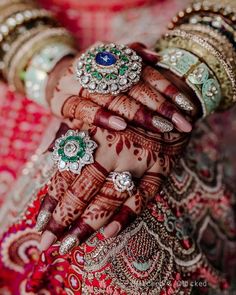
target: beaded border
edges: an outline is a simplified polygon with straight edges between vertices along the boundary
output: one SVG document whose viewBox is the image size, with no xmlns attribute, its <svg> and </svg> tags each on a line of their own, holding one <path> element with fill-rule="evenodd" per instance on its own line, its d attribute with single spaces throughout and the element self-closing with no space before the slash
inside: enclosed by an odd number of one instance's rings
<svg viewBox="0 0 236 295">
<path fill-rule="evenodd" d="M 29 9 L 35 9 L 35 5 L 34 7 L 33 3 L 14 3 L 13 5 L 1 8 L 0 21 L 0 23 L 4 23 L 6 19 L 10 17 L 11 15 L 19 13 L 19 14 L 24 11 Z"/>
<path fill-rule="evenodd" d="M 197 2 L 199 3 L 195 3 L 188 7 L 184 10 L 180 11 L 177 15 L 173 17 L 171 22 L 168 27 L 170 28 L 168 29 L 172 29 L 184 22 L 185 19 L 190 17 L 192 14 L 202 12 L 211 12 L 215 14 L 219 14 L 229 19 L 232 23 L 236 23 L 236 11 L 232 8 L 228 6 L 226 7 L 220 4 L 221 3 L 216 4 L 210 3 L 207 4 L 203 2 Z"/>
<path fill-rule="evenodd" d="M 16 27 L 33 20 L 41 18 L 52 18 L 51 13 L 43 9 L 33 9 L 31 10 L 25 7 L 26 8 L 21 11 L 17 10 L 17 12 L 12 14 L 0 25 L 0 42 L 2 42 L 11 32 L 15 30 Z"/>
<path fill-rule="evenodd" d="M 221 50 L 218 51 L 224 51 L 227 56 L 230 60 L 230 63 L 235 63 L 236 61 L 236 53 L 233 45 L 228 38 L 224 35 L 223 35 L 217 30 L 211 27 L 208 27 L 202 24 L 194 24 L 187 23 L 189 24 L 184 24 L 179 27 L 182 31 L 183 30 L 187 32 L 200 34 L 199 35 L 202 37 L 207 37 L 207 41 L 216 48 Z"/>
</svg>

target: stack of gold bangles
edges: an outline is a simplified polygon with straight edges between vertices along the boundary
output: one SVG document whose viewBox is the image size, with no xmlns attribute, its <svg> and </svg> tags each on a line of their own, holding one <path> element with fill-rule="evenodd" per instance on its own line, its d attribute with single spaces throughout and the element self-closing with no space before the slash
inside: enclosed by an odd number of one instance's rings
<svg viewBox="0 0 236 295">
<path fill-rule="evenodd" d="M 185 80 L 186 82 L 194 91 L 201 104 L 203 116 L 206 116 L 216 110 L 224 110 L 230 107 L 236 100 L 236 6 L 223 5 L 218 1 L 201 1 L 195 2 L 184 10 L 180 12 L 173 19 L 169 27 L 171 30 L 162 38 L 156 43 L 156 50 L 160 52 L 161 59 L 158 66 L 166 68 Z M 227 1 L 229 5 L 233 1 Z"/>
<path fill-rule="evenodd" d="M 19 0 L 8 1 L 2 0 L 0 4 L 1 15 L 0 16 L 0 71 L 2 76 L 13 89 L 25 93 L 31 99 L 40 104 L 47 105 L 45 93 L 49 74 L 58 62 L 64 57 L 75 53 L 73 46 L 73 40 L 69 33 L 64 29 L 59 27 L 48 11 L 38 8 L 34 4 L 27 1 Z"/>
</svg>

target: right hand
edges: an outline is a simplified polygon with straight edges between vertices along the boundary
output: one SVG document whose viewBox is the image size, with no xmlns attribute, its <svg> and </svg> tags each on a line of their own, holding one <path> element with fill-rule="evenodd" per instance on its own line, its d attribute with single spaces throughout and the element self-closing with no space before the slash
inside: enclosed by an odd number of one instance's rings
<svg viewBox="0 0 236 295">
<path fill-rule="evenodd" d="M 143 65 L 141 80 L 127 92 L 115 96 L 91 94 L 80 86 L 79 82 L 75 80 L 74 65 L 76 59 L 70 61 L 71 66 L 67 66 L 69 62 L 57 66 L 49 79 L 51 90 L 49 93 L 49 102 L 52 112 L 58 116 L 75 121 L 74 126 L 80 127 L 82 123 L 91 124 L 108 129 L 115 130 L 124 130 L 127 126 L 127 122 L 132 125 L 141 127 L 147 131 L 151 131 L 155 133 L 161 132 L 165 132 L 166 129 L 162 129 L 153 124 L 153 118 L 160 121 L 164 122 L 169 129 L 175 127 L 180 131 L 185 132 L 190 132 L 192 128 L 186 117 L 194 113 L 194 104 L 157 70 L 147 64 Z M 176 103 L 176 98 L 180 96 L 189 103 L 190 108 L 189 111 L 181 110 Z M 154 52 L 149 52 L 147 57 L 147 50 L 139 46 L 138 54 L 143 56 L 143 60 L 150 59 L 150 54 L 157 59 L 158 55 Z M 57 85 L 53 84 L 57 80 Z"/>
</svg>

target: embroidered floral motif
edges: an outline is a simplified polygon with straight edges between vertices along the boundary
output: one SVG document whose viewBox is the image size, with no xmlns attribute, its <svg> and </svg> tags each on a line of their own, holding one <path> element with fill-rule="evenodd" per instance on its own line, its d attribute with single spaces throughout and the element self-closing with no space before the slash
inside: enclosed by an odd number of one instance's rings
<svg viewBox="0 0 236 295">
<path fill-rule="evenodd" d="M 186 157 L 177 166 L 164 186 L 162 193 L 151 202 L 141 216 L 116 238 L 104 239 L 102 232 L 98 232 L 83 245 L 74 249 L 71 255 L 59 256 L 58 245 L 54 245 L 41 255 L 39 260 L 37 249 L 38 237 L 33 228 L 41 199 L 47 191 L 47 187 L 39 192 L 37 197 L 29 207 L 19 222 L 10 227 L 0 242 L 0 251 L 3 258 L 0 262 L 0 266 L 2 270 L 0 288 L 8 286 L 14 290 L 27 290 L 26 294 L 37 294 L 42 290 L 47 294 L 103 294 L 141 294 L 168 294 L 171 289 L 173 294 L 191 294 L 191 280 L 204 280 L 214 290 L 227 287 L 227 283 L 220 271 L 226 271 L 218 261 L 225 261 L 235 253 L 236 245 L 236 228 L 232 209 L 233 199 L 233 194 L 225 189 L 222 170 L 214 148 L 215 138 L 210 136 L 204 138 L 200 128 L 196 134 L 197 141 L 193 140 Z M 16 275 L 20 278 L 13 285 L 9 284 Z M 190 155 L 194 152 L 197 156 L 197 160 Z M 232 266 L 236 263 L 231 257 Z M 22 253 L 22 245 L 26 251 Z M 210 147 L 205 151 L 206 146 Z"/>
</svg>

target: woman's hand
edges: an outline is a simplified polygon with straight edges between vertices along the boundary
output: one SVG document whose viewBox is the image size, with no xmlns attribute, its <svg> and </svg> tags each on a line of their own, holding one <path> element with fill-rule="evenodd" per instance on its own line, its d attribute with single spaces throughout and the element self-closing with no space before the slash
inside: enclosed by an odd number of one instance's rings
<svg viewBox="0 0 236 295">
<path fill-rule="evenodd" d="M 172 130 L 174 126 L 179 130 L 185 132 L 190 132 L 192 127 L 185 117 L 195 111 L 192 102 L 157 70 L 147 65 L 143 65 L 143 69 L 140 81 L 127 92 L 115 96 L 109 95 L 100 95 L 90 94 L 87 90 L 83 89 L 79 83 L 75 78 L 75 64 L 77 59 L 71 61 L 72 65 L 68 67 L 68 61 L 63 61 L 56 67 L 49 80 L 50 89 L 48 91 L 49 103 L 54 114 L 75 121 L 75 126 L 80 127 L 82 123 L 91 124 L 101 127 L 113 130 L 123 130 L 127 127 L 127 123 L 156 133 L 161 132 L 168 132 Z M 137 51 L 142 57 L 144 61 L 154 62 L 154 59 L 157 58 L 157 54 L 147 50 L 138 44 L 134 44 L 130 46 Z M 53 83 L 58 80 L 56 88 Z M 53 91 L 54 87 L 57 90 Z"/>
<path fill-rule="evenodd" d="M 70 172 L 58 172 L 54 175 L 48 188 L 48 193 L 43 202 L 41 207 L 41 211 L 38 216 L 37 225 L 39 230 L 43 232 L 41 244 L 43 250 L 47 249 L 50 245 L 58 239 L 64 238 L 60 249 L 61 253 L 66 253 L 74 246 L 81 243 L 97 230 L 111 221 L 114 216 L 113 222 L 109 225 L 105 231 L 105 235 L 108 237 L 115 235 L 136 217 L 143 209 L 148 201 L 158 192 L 163 181 L 170 171 L 172 164 L 176 158 L 183 150 L 188 138 L 186 133 L 175 132 L 154 134 L 145 132 L 141 129 L 129 128 L 125 131 L 116 132 L 103 129 L 96 127 L 90 127 L 83 125 L 82 130 L 89 129 L 90 136 L 95 140 L 98 146 L 94 155 L 95 162 L 83 168 L 80 175 L 76 175 Z M 115 189 L 114 184 L 108 177 L 110 172 L 121 172 L 128 171 L 132 174 L 135 185 L 135 189 L 131 192 L 120 192 Z"/>
</svg>

